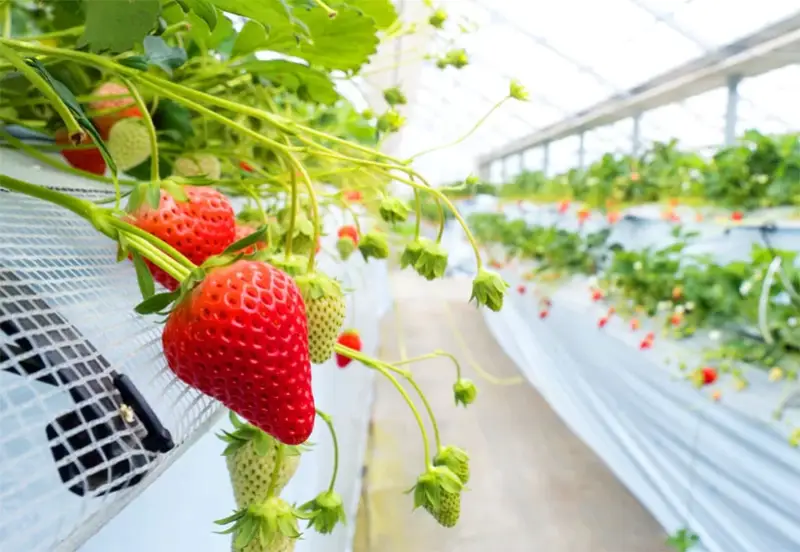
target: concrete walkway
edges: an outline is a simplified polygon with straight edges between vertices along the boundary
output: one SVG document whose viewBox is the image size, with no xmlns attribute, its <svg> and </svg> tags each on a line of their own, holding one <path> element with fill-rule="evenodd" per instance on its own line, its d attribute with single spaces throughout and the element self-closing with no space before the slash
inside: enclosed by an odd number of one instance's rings
<svg viewBox="0 0 800 552">
<path fill-rule="evenodd" d="M 402 493 L 413 484 L 423 467 L 421 439 L 413 417 L 397 391 L 384 378 L 378 378 L 372 438 L 357 533 L 356 552 L 644 552 L 666 552 L 664 531 L 589 449 L 575 437 L 528 382 L 498 386 L 484 382 L 468 363 L 469 355 L 486 371 L 499 378 L 519 378 L 519 372 L 490 336 L 476 307 L 467 303 L 471 288 L 469 280 L 451 280 L 429 283 L 401 272 L 392 278 L 399 309 L 384 321 L 382 358 L 398 360 L 404 348 L 409 358 L 443 348 L 461 360 L 465 374 L 479 385 L 478 400 L 469 409 L 455 408 L 452 400 L 453 367 L 448 359 L 434 359 L 415 365 L 412 371 L 434 407 L 444 442 L 464 447 L 471 455 L 472 481 L 463 497 L 461 519 L 456 529 L 441 529 L 422 509 L 412 513 L 412 498 Z M 466 354 L 460 347 L 457 332 L 465 338 L 470 350 Z"/>
</svg>

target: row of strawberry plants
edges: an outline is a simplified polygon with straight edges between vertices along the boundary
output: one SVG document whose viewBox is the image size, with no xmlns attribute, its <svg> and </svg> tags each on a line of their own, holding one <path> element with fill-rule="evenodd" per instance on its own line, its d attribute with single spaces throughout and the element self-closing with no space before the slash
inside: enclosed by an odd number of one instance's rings
<svg viewBox="0 0 800 552">
<path fill-rule="evenodd" d="M 233 537 L 234 550 L 253 552 L 291 551 L 301 534 L 298 522 L 306 519 L 309 529 L 328 534 L 343 521 L 342 499 L 336 491 L 338 447 L 334 421 L 313 401 L 311 365 L 334 359 L 341 368 L 354 360 L 388 378 L 405 399 L 420 429 L 424 452 L 421 474 L 413 486 L 413 506 L 425 509 L 441 524 L 450 528 L 458 521 L 462 491 L 470 476 L 467 452 L 442 441 L 434 413 L 406 365 L 443 352 L 395 363 L 363 355 L 358 334 L 343 328 L 346 306 L 342 285 L 321 270 L 318 262 L 325 209 L 344 211 L 352 222 L 337 231 L 337 253 L 343 263 L 357 250 L 365 261 L 390 257 L 389 229 L 418 213 L 410 236 L 402 237 L 401 264 L 430 280 L 443 276 L 449 254 L 440 244 L 446 218 L 452 217 L 464 228 L 473 248 L 478 269 L 470 299 L 493 310 L 501 309 L 508 286 L 498 274 L 484 267 L 478 246 L 451 200 L 411 167 L 410 159 L 398 159 L 379 150 L 384 137 L 402 127 L 405 98 L 399 88 L 385 91 L 386 113 L 357 112 L 335 92 L 334 79 L 358 74 L 381 43 L 415 32 L 417 23 L 400 21 L 391 1 L 275 2 L 269 9 L 255 3 L 210 0 L 113 2 L 89 0 L 67 3 L 45 0 L 32 7 L 16 3 L 3 12 L 6 31 L 0 41 L 0 121 L 53 137 L 56 144 L 26 142 L 14 130 L 0 128 L 3 146 L 21 150 L 42 163 L 109 187 L 112 200 L 97 202 L 0 174 L 0 187 L 58 205 L 78 215 L 119 246 L 118 261 L 129 262 L 144 299 L 135 310 L 141 315 L 163 315 L 162 345 L 168 368 L 184 383 L 229 408 L 233 429 L 222 436 L 238 509 L 220 522 Z M 303 505 L 288 504 L 280 495 L 317 420 L 329 427 L 334 447 L 331 484 Z M 457 405 L 472 404 L 477 390 L 455 362 L 454 398 Z M 433 200 L 439 231 L 435 241 L 421 236 L 422 197 Z M 434 59 L 440 70 L 461 69 L 468 61 L 463 51 L 454 50 Z M 434 429 L 432 440 L 413 398 L 400 381 L 410 383 Z M 391 194 L 393 184 L 410 187 L 416 200 L 409 204 Z M 432 9 L 426 23 L 438 29 L 448 25 L 445 11 Z M 502 101 L 526 99 L 525 90 L 514 81 Z M 247 197 L 247 207 L 235 214 L 229 196 Z M 245 24 L 236 31 L 230 14 L 238 15 Z M 264 60 L 255 54 L 267 51 L 274 59 Z"/>
<path fill-rule="evenodd" d="M 698 237 L 697 232 L 684 232 L 681 226 L 675 226 L 672 233 L 674 240 L 666 246 L 628 249 L 610 239 L 612 229 L 606 228 L 593 232 L 571 231 L 551 226 L 531 225 L 522 220 L 509 220 L 503 214 L 482 214 L 470 215 L 469 223 L 478 241 L 486 247 L 499 247 L 502 253 L 489 261 L 496 268 L 520 267 L 522 280 L 550 284 L 578 274 L 588 277 L 595 283 L 589 290 L 592 301 L 611 301 L 610 311 L 597 322 L 602 328 L 612 316 L 624 316 L 634 331 L 641 329 L 643 318 L 656 318 L 669 336 L 675 339 L 689 338 L 701 331 L 715 342 L 690 375 L 700 384 L 709 383 L 704 361 L 716 360 L 715 372 L 730 373 L 739 388 L 748 386 L 742 366 L 751 365 L 769 370 L 771 380 L 797 379 L 800 337 L 796 314 L 800 299 L 794 291 L 800 286 L 800 273 L 794 267 L 797 251 L 773 250 L 768 244 L 754 246 L 748 259 L 719 264 L 709 255 L 687 253 L 687 249 Z M 541 297 L 541 314 L 544 318 L 552 305 L 547 297 Z M 641 349 L 648 349 L 656 336 L 649 334 L 641 340 Z M 781 259 L 780 274 L 769 274 L 776 257 Z M 768 309 L 765 313 L 762 304 L 765 285 Z M 524 284 L 517 291 L 525 293 Z"/>
<path fill-rule="evenodd" d="M 626 205 L 678 200 L 683 202 L 709 204 L 731 209 L 749 210 L 780 206 L 797 206 L 800 202 L 800 134 L 767 136 L 750 129 L 733 145 L 721 147 L 708 158 L 694 152 L 680 149 L 677 139 L 666 143 L 655 142 L 649 149 L 638 155 L 608 153 L 584 169 L 575 168 L 551 178 L 540 171 L 525 171 L 508 182 L 497 184 L 493 190 L 484 183 L 473 187 L 473 193 L 492 193 L 504 198 L 546 201 L 575 200 L 597 209 L 613 210 Z"/>
</svg>

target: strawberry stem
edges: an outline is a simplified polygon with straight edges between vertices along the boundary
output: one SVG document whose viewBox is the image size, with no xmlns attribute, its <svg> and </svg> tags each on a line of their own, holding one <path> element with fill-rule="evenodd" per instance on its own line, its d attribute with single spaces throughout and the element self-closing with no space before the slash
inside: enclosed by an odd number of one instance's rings
<svg viewBox="0 0 800 552">
<path fill-rule="evenodd" d="M 143 120 L 147 129 L 150 142 L 151 152 L 151 181 L 156 182 L 160 180 L 159 163 L 159 153 L 156 129 L 153 122 L 148 109 L 141 95 L 135 85 L 128 78 L 121 77 L 122 82 L 127 86 L 138 108 L 142 115 Z"/>
<path fill-rule="evenodd" d="M 277 442 L 277 446 L 275 462 L 271 476 L 267 493 L 267 497 L 270 498 L 274 496 L 283 462 L 285 454 L 285 449 L 286 447 L 283 443 Z"/>
<path fill-rule="evenodd" d="M 337 435 L 331 417 L 318 409 L 315 410 L 317 414 L 326 424 L 331 435 L 334 451 L 334 462 L 333 471 L 328 490 L 332 492 L 334 489 L 338 473 L 339 463 L 339 447 Z"/>
<path fill-rule="evenodd" d="M 294 229 L 296 221 L 298 202 L 298 192 L 295 172 L 292 170 L 290 175 L 291 191 L 289 221 L 286 238 L 286 242 L 284 247 L 285 251 L 285 259 L 289 259 L 291 257 L 294 238 Z M 316 244 L 312 244 L 312 248 L 314 248 Z"/>
<path fill-rule="evenodd" d="M 7 189 L 57 205 L 71 211 L 92 224 L 97 231 L 116 241 L 120 239 L 114 229 L 122 233 L 129 246 L 176 279 L 182 281 L 190 272 L 189 267 L 195 266 L 184 257 L 180 256 L 189 266 L 184 266 L 163 251 L 175 251 L 169 245 L 144 231 L 114 217 L 110 215 L 108 210 L 100 207 L 91 202 L 52 189 L 18 180 L 5 175 L 0 175 L 0 185 Z"/>
<path fill-rule="evenodd" d="M 430 353 L 411 358 L 393 362 L 392 365 L 397 366 L 419 362 L 425 360 L 442 357 L 446 357 L 450 359 L 456 367 L 457 379 L 461 379 L 461 367 L 459 362 L 454 355 L 445 351 L 438 350 Z"/>
<path fill-rule="evenodd" d="M 352 359 L 360 362 L 366 366 L 379 372 L 390 381 L 401 395 L 411 410 L 416 420 L 422 435 L 426 467 L 431 468 L 431 461 L 429 441 L 423 420 L 416 407 L 407 392 L 391 372 L 399 370 L 388 365 L 377 359 L 372 358 L 355 350 L 337 343 L 334 348 L 335 352 Z"/>
<path fill-rule="evenodd" d="M 316 251 L 316 246 L 320 238 L 320 232 L 321 222 L 319 219 L 319 206 L 314 188 L 307 171 L 303 165 L 297 161 L 293 154 L 288 154 L 287 157 L 293 166 L 293 186 L 296 186 L 296 183 L 294 170 L 299 171 L 302 179 L 307 189 L 312 210 L 312 215 L 314 230 L 312 245 L 309 255 L 309 259 L 307 268 L 307 272 L 311 274 L 314 270 Z"/>
</svg>

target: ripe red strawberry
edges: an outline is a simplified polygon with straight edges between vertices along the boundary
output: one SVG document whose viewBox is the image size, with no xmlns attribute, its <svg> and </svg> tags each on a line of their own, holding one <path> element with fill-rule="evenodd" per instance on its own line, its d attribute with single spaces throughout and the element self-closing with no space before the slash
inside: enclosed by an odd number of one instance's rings
<svg viewBox="0 0 800 552">
<path fill-rule="evenodd" d="M 248 223 L 244 223 L 236 222 L 235 231 L 235 236 L 232 243 L 241 240 L 255 232 L 258 228 Z M 252 255 L 257 250 L 262 250 L 266 248 L 268 244 L 264 241 L 260 241 L 255 244 L 248 246 L 242 253 L 245 255 Z"/>
<path fill-rule="evenodd" d="M 607 324 L 609 320 L 610 319 L 606 316 L 602 316 L 598 321 L 598 327 L 600 328 L 604 328 Z"/>
<path fill-rule="evenodd" d="M 631 320 L 630 324 L 631 330 L 635 331 L 639 329 L 640 327 L 640 323 L 638 319 L 635 318 Z"/>
<path fill-rule="evenodd" d="M 518 293 L 520 294 L 524 294 L 526 291 L 526 286 L 522 285 L 519 285 L 517 288 Z"/>
<path fill-rule="evenodd" d="M 680 313 L 675 313 L 670 317 L 670 321 L 671 325 L 675 326 L 679 326 L 682 322 L 683 321 L 683 317 Z"/>
<path fill-rule="evenodd" d="M 586 208 L 583 208 L 577 212 L 577 217 L 580 225 L 587 221 L 590 217 L 590 210 Z"/>
<path fill-rule="evenodd" d="M 740 211 L 734 211 L 731 216 L 731 220 L 738 222 L 743 220 L 743 213 Z"/>
<path fill-rule="evenodd" d="M 357 330 L 346 330 L 338 338 L 337 343 L 344 346 L 357 351 L 361 351 L 363 345 L 359 334 Z M 336 352 L 336 363 L 339 368 L 345 368 L 353 360 Z"/>
<path fill-rule="evenodd" d="M 602 290 L 596 289 L 592 289 L 591 297 L 592 301 L 596 302 L 601 300 L 604 296 Z"/>
<path fill-rule="evenodd" d="M 613 225 L 613 224 L 617 223 L 620 219 L 620 213 L 616 211 L 613 211 L 608 213 L 607 218 L 608 222 Z"/>
<path fill-rule="evenodd" d="M 245 161 L 240 161 L 239 163 L 239 167 L 243 170 L 247 172 L 253 172 L 253 168 L 250 164 Z"/>
<path fill-rule="evenodd" d="M 112 82 L 106 82 L 95 90 L 91 95 L 100 97 L 107 96 L 125 96 L 123 97 L 104 99 L 94 101 L 89 104 L 90 110 L 95 111 L 116 110 L 112 112 L 93 117 L 93 122 L 100 133 L 102 137 L 106 138 L 112 126 L 120 120 L 133 117 L 137 118 L 141 118 L 142 114 L 130 93 L 127 87 L 121 84 Z"/>
<path fill-rule="evenodd" d="M 539 314 L 540 319 L 546 319 L 549 314 L 549 310 L 545 309 L 544 309 L 540 311 Z"/>
<path fill-rule="evenodd" d="M 348 190 L 343 192 L 343 198 L 348 202 L 361 202 L 363 198 L 361 191 L 357 190 Z"/>
<path fill-rule="evenodd" d="M 236 230 L 234 212 L 227 198 L 213 188 L 185 186 L 183 190 L 189 201 L 180 202 L 162 190 L 158 209 L 153 209 L 146 201 L 127 217 L 129 222 L 161 239 L 182 253 L 195 264 L 201 264 L 210 257 L 222 253 L 234 240 Z M 148 265 L 155 280 L 171 290 L 178 288 L 178 282 L 161 270 L 148 262 Z"/>
<path fill-rule="evenodd" d="M 653 343 L 652 340 L 645 338 L 640 343 L 640 347 L 639 345 L 640 350 L 644 350 L 652 348 Z"/>
<path fill-rule="evenodd" d="M 102 175 L 106 173 L 106 163 L 99 149 L 95 147 L 90 149 L 65 149 L 61 151 L 62 155 L 70 166 L 93 174 Z M 65 128 L 61 128 L 55 133 L 56 144 L 71 145 L 68 133 Z M 88 134 L 85 134 L 81 140 L 81 145 L 87 145 L 93 143 Z"/>
<path fill-rule="evenodd" d="M 312 432 L 315 419 L 315 408 L 312 390 L 305 306 L 298 287 L 290 276 L 266 263 L 242 259 L 232 264 L 210 270 L 204 279 L 177 304 L 167 319 L 162 338 L 163 348 L 169 367 L 179 379 L 198 390 L 216 399 L 260 429 L 287 445 L 297 445 L 306 441 Z"/>
<path fill-rule="evenodd" d="M 346 237 L 351 238 L 353 242 L 357 245 L 359 241 L 359 235 L 357 230 L 355 226 L 350 225 L 346 225 L 339 228 L 337 235 L 339 239 Z"/>
<path fill-rule="evenodd" d="M 559 203 L 558 210 L 559 214 L 563 214 L 567 212 L 570 206 L 570 201 L 568 200 L 564 200 Z"/>
<path fill-rule="evenodd" d="M 712 367 L 704 367 L 701 372 L 702 376 L 702 380 L 704 385 L 709 385 L 714 383 L 717 379 L 718 375 L 716 369 Z"/>
</svg>

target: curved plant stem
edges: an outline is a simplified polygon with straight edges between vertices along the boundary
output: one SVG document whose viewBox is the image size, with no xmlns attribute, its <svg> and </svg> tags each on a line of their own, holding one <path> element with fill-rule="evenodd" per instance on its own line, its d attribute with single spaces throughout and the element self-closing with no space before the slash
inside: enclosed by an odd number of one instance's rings
<svg viewBox="0 0 800 552">
<path fill-rule="evenodd" d="M 335 352 L 352 359 L 356 360 L 369 367 L 379 372 L 388 379 L 401 395 L 411 410 L 416 420 L 423 439 L 425 462 L 426 468 L 430 467 L 431 458 L 430 453 L 430 447 L 426 429 L 418 410 L 411 399 L 407 392 L 392 373 L 392 368 L 379 360 L 371 358 L 359 352 L 344 346 L 340 344 L 336 344 L 334 348 Z"/>
<path fill-rule="evenodd" d="M 71 141 L 78 144 L 85 132 L 78 123 L 73 114 L 56 92 L 38 72 L 30 66 L 12 49 L 4 44 L 5 40 L 0 41 L 0 57 L 4 58 L 27 78 L 36 89 L 44 96 L 48 99 L 51 106 L 58 114 L 64 123 Z"/>
<path fill-rule="evenodd" d="M 457 139 L 449 143 L 431 148 L 418 153 L 407 159 L 406 164 L 424 155 L 452 147 L 459 144 L 468 138 L 482 126 L 488 118 L 508 100 L 512 97 L 506 96 L 496 104 L 466 133 Z"/>
<path fill-rule="evenodd" d="M 445 351 L 438 350 L 427 354 L 409 358 L 405 358 L 401 360 L 390 363 L 394 366 L 400 366 L 443 357 L 449 358 L 455 366 L 457 379 L 460 379 L 462 371 L 459 361 L 452 354 Z"/>
<path fill-rule="evenodd" d="M 83 34 L 85 28 L 83 25 L 70 28 L 38 35 L 23 37 L 18 37 L 18 40 L 23 41 L 35 42 L 39 41 L 56 39 L 57 38 L 79 36 Z"/>
<path fill-rule="evenodd" d="M 287 157 L 295 170 L 299 172 L 308 192 L 312 210 L 312 216 L 314 227 L 314 232 L 312 245 L 307 268 L 307 272 L 311 274 L 314 270 L 316 251 L 316 246 L 320 238 L 321 221 L 319 219 L 319 207 L 314 188 L 309 176 L 305 168 L 292 154 L 288 154 Z M 296 178 L 293 170 L 293 188 L 296 187 Z"/>
<path fill-rule="evenodd" d="M 296 221 L 298 206 L 298 195 L 296 176 L 293 170 L 290 176 L 291 190 L 289 221 L 285 246 L 285 257 L 287 260 L 291 257 L 294 238 L 294 230 Z"/>
<path fill-rule="evenodd" d="M 272 472 L 267 493 L 267 497 L 269 498 L 274 496 L 276 489 L 285 454 L 285 445 L 282 443 L 278 443 L 276 454 L 275 465 Z"/>
<path fill-rule="evenodd" d="M 133 98 L 142 115 L 145 125 L 147 129 L 150 142 L 151 152 L 151 168 L 150 175 L 152 183 L 160 180 L 159 163 L 159 156 L 158 143 L 156 131 L 154 124 L 150 115 L 150 111 L 147 106 L 137 88 L 129 79 L 122 77 L 120 78 L 130 91 Z"/>
<path fill-rule="evenodd" d="M 317 414 L 326 424 L 329 430 L 332 440 L 334 451 L 334 460 L 333 471 L 330 483 L 328 488 L 329 492 L 334 490 L 338 472 L 339 464 L 339 445 L 337 435 L 331 417 L 318 409 L 315 410 Z"/>
</svg>

